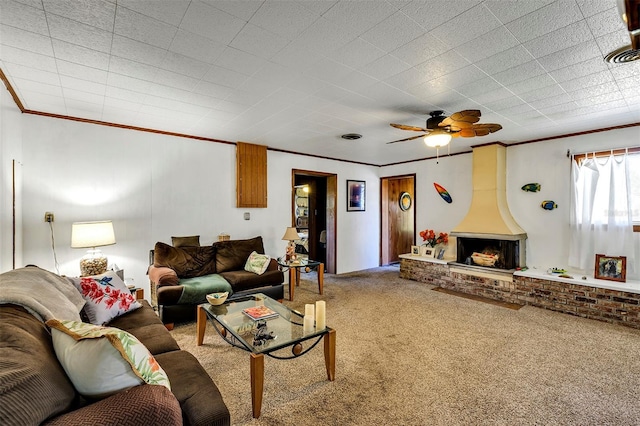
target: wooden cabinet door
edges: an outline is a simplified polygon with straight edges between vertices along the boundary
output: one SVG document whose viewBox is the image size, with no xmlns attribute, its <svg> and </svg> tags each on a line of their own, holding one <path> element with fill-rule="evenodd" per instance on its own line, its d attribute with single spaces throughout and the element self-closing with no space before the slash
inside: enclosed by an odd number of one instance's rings
<svg viewBox="0 0 640 426">
<path fill-rule="evenodd" d="M 257 145 L 239 142 L 236 145 L 236 156 L 237 200 L 236 207 L 267 208 L 267 147 L 262 145 Z"/>
</svg>

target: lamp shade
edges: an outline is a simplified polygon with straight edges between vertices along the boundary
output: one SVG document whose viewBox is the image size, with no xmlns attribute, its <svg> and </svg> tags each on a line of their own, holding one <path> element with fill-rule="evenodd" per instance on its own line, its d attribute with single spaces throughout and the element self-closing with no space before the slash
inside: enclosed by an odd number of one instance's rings
<svg viewBox="0 0 640 426">
<path fill-rule="evenodd" d="M 451 138 L 451 134 L 441 130 L 435 130 L 424 138 L 424 141 L 427 146 L 433 147 L 437 147 L 446 146 L 450 142 Z"/>
<path fill-rule="evenodd" d="M 282 240 L 286 240 L 291 241 L 296 240 L 300 238 L 298 234 L 297 229 L 294 227 L 288 227 L 283 237 L 282 236 Z"/>
<path fill-rule="evenodd" d="M 72 224 L 71 247 L 74 248 L 88 248 L 111 245 L 116 243 L 113 226 L 111 221 L 97 221 L 93 222 L 76 222 Z"/>
</svg>

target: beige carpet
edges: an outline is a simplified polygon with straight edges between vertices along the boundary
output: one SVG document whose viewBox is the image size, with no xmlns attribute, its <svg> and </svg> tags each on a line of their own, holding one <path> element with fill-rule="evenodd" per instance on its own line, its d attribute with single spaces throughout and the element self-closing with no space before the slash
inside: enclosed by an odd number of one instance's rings
<svg viewBox="0 0 640 426">
<path fill-rule="evenodd" d="M 248 353 L 227 345 L 208 324 L 204 346 L 195 347 L 195 323 L 178 326 L 172 333 L 182 348 L 191 352 L 199 359 L 218 386 L 229 408 L 233 425 L 610 425 L 640 425 L 640 331 L 532 307 L 515 310 L 434 291 L 432 286 L 398 278 L 398 267 L 383 267 L 339 276 L 325 275 L 325 293 L 322 298 L 327 301 L 327 324 L 337 330 L 336 382 L 327 381 L 321 344 L 303 357 L 292 360 L 266 358 L 264 399 L 261 418 L 252 420 Z M 304 311 L 304 305 L 319 299 L 314 273 L 303 275 L 303 282 L 296 292 L 294 302 L 285 302 L 289 307 Z"/>
</svg>

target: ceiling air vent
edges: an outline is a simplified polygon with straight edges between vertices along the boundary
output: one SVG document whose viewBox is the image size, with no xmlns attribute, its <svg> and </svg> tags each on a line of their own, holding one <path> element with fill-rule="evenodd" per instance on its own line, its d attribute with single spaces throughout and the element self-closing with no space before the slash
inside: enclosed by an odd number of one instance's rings
<svg viewBox="0 0 640 426">
<path fill-rule="evenodd" d="M 630 47 L 632 46 L 625 46 L 611 52 L 605 57 L 605 61 L 611 63 L 617 64 L 622 63 L 626 63 L 634 61 L 640 59 L 640 50 L 635 50 Z"/>
<path fill-rule="evenodd" d="M 361 138 L 362 136 L 361 134 L 353 133 L 347 133 L 349 134 L 345 134 L 341 135 L 342 138 L 348 140 L 356 140 Z"/>
</svg>

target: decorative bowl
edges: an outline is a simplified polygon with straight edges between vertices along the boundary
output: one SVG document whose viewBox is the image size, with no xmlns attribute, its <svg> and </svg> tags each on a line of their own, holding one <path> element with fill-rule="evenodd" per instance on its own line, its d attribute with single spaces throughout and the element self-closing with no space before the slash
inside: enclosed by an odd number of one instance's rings
<svg viewBox="0 0 640 426">
<path fill-rule="evenodd" d="M 229 292 L 218 292 L 220 293 L 215 293 L 207 294 L 206 297 L 207 301 L 212 305 L 219 305 L 223 304 L 226 300 L 228 296 Z"/>
</svg>

